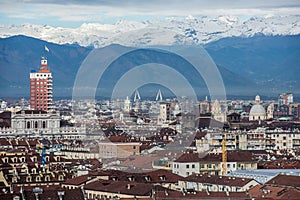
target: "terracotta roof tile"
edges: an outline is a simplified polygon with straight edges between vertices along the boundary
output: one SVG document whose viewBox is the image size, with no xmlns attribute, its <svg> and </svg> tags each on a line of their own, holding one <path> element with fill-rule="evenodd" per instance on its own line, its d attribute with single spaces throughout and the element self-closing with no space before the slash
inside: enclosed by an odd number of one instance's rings
<svg viewBox="0 0 300 200">
<path fill-rule="evenodd" d="M 300 176 L 283 175 L 280 174 L 278 175 L 267 182 L 264 184 L 274 186 L 289 187 L 300 188 Z"/>
<path fill-rule="evenodd" d="M 246 178 L 242 178 L 226 176 L 222 176 L 203 174 L 194 174 L 185 178 L 182 178 L 183 181 L 190 182 L 194 182 L 205 183 L 222 185 L 233 186 L 242 187 L 244 186 L 251 181 L 253 181 L 253 179 Z"/>
<path fill-rule="evenodd" d="M 95 178 L 95 176 L 87 175 L 81 175 L 83 176 L 79 176 L 71 179 L 67 179 L 63 184 L 70 185 L 74 185 L 79 186 Z"/>
<path fill-rule="evenodd" d="M 152 191 L 154 187 L 152 184 L 139 183 L 135 182 L 121 181 L 108 181 L 100 180 L 88 184 L 84 186 L 85 190 L 102 191 L 119 194 L 123 194 L 141 196 L 150 196 Z"/>
<path fill-rule="evenodd" d="M 185 193 L 178 191 L 159 191 L 154 193 L 156 194 L 154 195 L 156 200 L 167 200 L 195 199 L 212 199 L 225 200 L 232 199 L 230 200 L 237 199 L 241 200 L 241 199 L 245 200 L 252 199 L 244 192 L 227 192 L 229 193 L 223 192 L 201 192 Z"/>
</svg>

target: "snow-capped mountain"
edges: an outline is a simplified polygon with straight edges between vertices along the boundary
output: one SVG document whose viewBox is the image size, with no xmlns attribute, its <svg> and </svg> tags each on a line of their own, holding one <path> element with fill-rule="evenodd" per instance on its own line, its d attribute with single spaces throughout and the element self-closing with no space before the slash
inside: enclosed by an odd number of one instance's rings
<svg viewBox="0 0 300 200">
<path fill-rule="evenodd" d="M 78 44 L 82 46 L 92 46 L 96 48 L 106 46 L 114 43 L 129 46 L 164 45 L 187 44 L 205 44 L 222 38 L 235 36 L 250 37 L 257 34 L 272 35 L 293 35 L 300 34 L 300 15 L 295 16 L 275 16 L 255 17 L 245 20 L 232 16 L 220 16 L 216 18 L 205 17 L 205 16 L 195 18 L 191 16 L 184 18 L 171 18 L 160 20 L 153 20 L 141 22 L 129 21 L 120 21 L 114 24 L 83 23 L 79 28 L 66 28 L 27 24 L 23 24 L 18 26 L 14 25 L 0 25 L 0 37 L 4 38 L 16 35 L 24 35 L 33 37 L 59 44 Z"/>
</svg>

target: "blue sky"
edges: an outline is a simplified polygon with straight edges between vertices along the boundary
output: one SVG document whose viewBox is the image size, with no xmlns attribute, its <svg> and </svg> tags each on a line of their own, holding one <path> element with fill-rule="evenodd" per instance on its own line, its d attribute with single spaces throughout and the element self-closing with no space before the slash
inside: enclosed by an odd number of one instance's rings
<svg viewBox="0 0 300 200">
<path fill-rule="evenodd" d="M 187 1 L 179 0 L 117 0 L 56 0 L 0 0 L 0 24 L 20 24 L 27 23 L 43 25 L 45 24 L 53 26 L 70 27 L 77 27 L 84 23 L 114 23 L 120 20 L 124 20 L 143 21 L 151 19 L 159 19 L 169 17 L 185 17 L 190 15 L 195 16 L 205 15 L 209 16 L 230 15 L 245 17 L 267 15 L 291 15 L 300 13 L 300 0 L 275 0 L 271 1 L 265 0 L 254 0 L 250 1 L 232 0 L 191 0 Z"/>
</svg>

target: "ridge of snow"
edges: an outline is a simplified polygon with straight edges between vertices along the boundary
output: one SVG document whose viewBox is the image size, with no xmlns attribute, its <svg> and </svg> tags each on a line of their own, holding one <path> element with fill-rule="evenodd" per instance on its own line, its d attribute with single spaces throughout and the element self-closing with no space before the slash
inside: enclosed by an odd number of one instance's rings
<svg viewBox="0 0 300 200">
<path fill-rule="evenodd" d="M 36 25 L 27 23 L 19 25 L 10 24 L 6 25 L 0 24 L 0 37 L 4 38 L 16 35 L 24 35 L 40 39 L 59 44 L 74 43 L 84 46 L 102 47 L 111 44 L 115 43 L 127 46 L 165 45 L 182 44 L 203 44 L 215 41 L 222 38 L 235 36 L 250 37 L 257 34 L 272 35 L 293 35 L 300 34 L 300 15 L 286 16 L 276 16 L 268 15 L 261 17 L 253 17 L 246 20 L 242 20 L 235 16 L 219 16 L 215 18 L 210 18 L 206 16 L 197 17 L 189 16 L 186 18 L 171 18 L 150 20 L 141 22 L 120 20 L 114 24 L 84 23 L 79 28 L 72 28 L 54 27 L 47 25 Z"/>
</svg>

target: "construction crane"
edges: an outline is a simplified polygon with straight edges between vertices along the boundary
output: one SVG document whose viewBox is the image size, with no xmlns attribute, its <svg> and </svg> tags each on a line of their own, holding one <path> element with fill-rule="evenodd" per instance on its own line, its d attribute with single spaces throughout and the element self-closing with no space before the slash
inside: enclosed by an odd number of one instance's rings
<svg viewBox="0 0 300 200">
<path fill-rule="evenodd" d="M 221 145 L 222 149 L 222 160 L 221 164 L 222 168 L 222 172 L 221 170 L 222 175 L 225 175 L 227 172 L 227 149 L 226 134 L 223 134 L 222 137 L 222 141 L 210 143 L 206 142 L 197 142 L 197 144 L 212 144 Z"/>
<path fill-rule="evenodd" d="M 46 143 L 46 141 L 42 132 L 40 132 L 40 134 L 42 138 L 41 145 L 40 143 L 39 147 L 42 151 L 41 155 L 42 159 L 42 165 L 44 166 L 46 163 L 46 149 L 48 146 Z"/>
<path fill-rule="evenodd" d="M 223 135 L 222 146 L 222 175 L 226 175 L 227 171 L 227 157 L 226 142 L 226 134 Z"/>
</svg>

